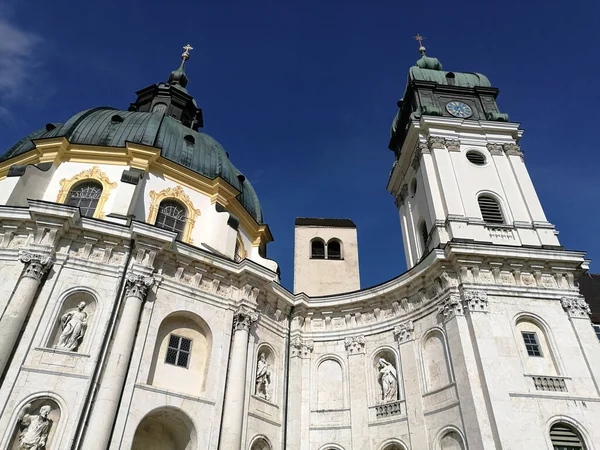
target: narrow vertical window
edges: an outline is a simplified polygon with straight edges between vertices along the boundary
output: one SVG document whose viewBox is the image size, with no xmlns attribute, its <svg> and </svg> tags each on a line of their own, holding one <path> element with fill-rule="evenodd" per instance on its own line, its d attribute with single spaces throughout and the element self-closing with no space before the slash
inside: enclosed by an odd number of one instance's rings
<svg viewBox="0 0 600 450">
<path fill-rule="evenodd" d="M 429 237 L 429 233 L 427 229 L 427 226 L 424 220 L 422 220 L 419 226 L 419 230 L 422 243 L 423 254 L 426 253 L 427 247 L 427 242 Z"/>
<path fill-rule="evenodd" d="M 593 324 L 593 327 L 597 337 L 600 342 L 600 325 L 596 324 Z"/>
<path fill-rule="evenodd" d="M 311 242 L 311 258 L 314 259 L 324 259 L 325 257 L 325 245 L 323 241 L 317 239 Z"/>
<path fill-rule="evenodd" d="M 155 223 L 159 227 L 171 231 L 177 232 L 177 239 L 182 239 L 183 234 L 187 221 L 186 208 L 180 202 L 170 199 L 162 201 L 159 206 L 158 212 Z"/>
<path fill-rule="evenodd" d="M 541 357 L 542 355 L 538 339 L 536 333 L 532 332 L 522 332 L 523 339 L 527 352 L 529 356 Z"/>
<path fill-rule="evenodd" d="M 102 185 L 96 181 L 85 181 L 74 186 L 69 193 L 66 202 L 67 205 L 74 206 L 79 208 L 82 216 L 89 217 L 93 217 L 95 213 L 102 191 Z"/>
<path fill-rule="evenodd" d="M 169 340 L 165 361 L 166 363 L 186 368 L 188 367 L 190 351 L 191 349 L 191 340 L 177 335 L 171 334 Z"/>
<path fill-rule="evenodd" d="M 489 224 L 504 224 L 504 220 L 502 212 L 498 201 L 494 198 L 488 195 L 482 195 L 478 197 L 478 202 L 481 214 L 484 221 Z"/>
</svg>

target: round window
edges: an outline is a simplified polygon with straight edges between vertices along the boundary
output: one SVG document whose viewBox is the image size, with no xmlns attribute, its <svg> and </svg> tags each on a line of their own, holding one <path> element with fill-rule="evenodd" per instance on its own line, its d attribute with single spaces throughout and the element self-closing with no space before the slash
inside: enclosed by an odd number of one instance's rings
<svg viewBox="0 0 600 450">
<path fill-rule="evenodd" d="M 481 153 L 477 151 L 468 151 L 466 154 L 467 159 L 472 163 L 476 165 L 484 165 L 486 162 L 486 157 Z"/>
<path fill-rule="evenodd" d="M 411 196 L 413 196 L 416 194 L 417 188 L 417 180 L 415 179 L 413 179 L 411 183 L 410 192 L 411 192 Z"/>
</svg>

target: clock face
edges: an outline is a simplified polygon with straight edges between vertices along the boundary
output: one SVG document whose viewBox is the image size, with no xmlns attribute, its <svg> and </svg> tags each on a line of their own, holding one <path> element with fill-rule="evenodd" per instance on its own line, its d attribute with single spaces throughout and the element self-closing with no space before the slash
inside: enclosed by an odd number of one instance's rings
<svg viewBox="0 0 600 450">
<path fill-rule="evenodd" d="M 446 106 L 447 111 L 452 115 L 459 118 L 468 118 L 473 115 L 473 111 L 470 106 L 462 102 L 458 101 L 450 101 Z"/>
</svg>

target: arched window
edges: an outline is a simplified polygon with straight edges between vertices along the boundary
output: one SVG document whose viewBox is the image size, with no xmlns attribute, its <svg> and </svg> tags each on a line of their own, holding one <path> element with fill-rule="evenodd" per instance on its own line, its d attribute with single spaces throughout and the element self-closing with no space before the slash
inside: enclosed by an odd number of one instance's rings
<svg viewBox="0 0 600 450">
<path fill-rule="evenodd" d="M 550 435 L 554 450 L 585 450 L 585 447 L 579 434 L 572 426 L 564 423 L 557 423 L 551 427 Z"/>
<path fill-rule="evenodd" d="M 252 445 L 251 450 L 271 450 L 271 446 L 267 439 L 263 437 L 259 437 L 261 438 L 256 439 Z"/>
<path fill-rule="evenodd" d="M 92 180 L 79 183 L 70 190 L 66 202 L 67 205 L 78 207 L 82 215 L 86 217 L 93 217 L 102 193 L 102 183 Z"/>
<path fill-rule="evenodd" d="M 316 239 L 311 242 L 311 258 L 314 259 L 324 259 L 325 257 L 325 246 L 324 242 L 318 239 Z"/>
<path fill-rule="evenodd" d="M 535 319 L 528 317 L 520 317 L 516 323 L 516 327 L 520 335 L 516 338 L 522 341 L 519 344 L 521 356 L 527 373 L 531 375 L 539 375 L 554 376 L 558 375 L 557 366 L 545 331 Z"/>
<path fill-rule="evenodd" d="M 185 206 L 173 199 L 166 199 L 160 203 L 155 223 L 159 227 L 171 231 L 177 232 L 177 239 L 181 239 L 187 222 L 187 214 Z"/>
<path fill-rule="evenodd" d="M 333 239 L 328 242 L 327 247 L 327 258 L 330 259 L 335 259 L 337 260 L 342 259 L 341 249 L 341 245 L 339 241 Z"/>
<path fill-rule="evenodd" d="M 482 217 L 485 222 L 491 224 L 503 224 L 504 220 L 502 212 L 498 201 L 494 198 L 488 195 L 482 195 L 478 197 L 478 202 Z"/>
<path fill-rule="evenodd" d="M 234 254 L 234 261 L 239 262 L 246 258 L 247 257 L 247 253 L 244 246 L 243 242 L 238 232 L 238 235 L 236 239 L 236 242 Z"/>
</svg>

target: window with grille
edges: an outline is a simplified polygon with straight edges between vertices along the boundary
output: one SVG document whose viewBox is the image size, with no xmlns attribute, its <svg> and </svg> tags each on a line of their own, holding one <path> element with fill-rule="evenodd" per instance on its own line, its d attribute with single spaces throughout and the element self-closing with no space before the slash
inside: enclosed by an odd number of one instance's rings
<svg viewBox="0 0 600 450">
<path fill-rule="evenodd" d="M 541 357 L 542 355 L 540 346 L 537 337 L 536 333 L 532 332 L 522 332 L 523 339 L 527 352 L 529 356 Z"/>
<path fill-rule="evenodd" d="M 554 425 L 553 425 L 550 431 L 550 435 L 554 450 L 586 450 L 579 435 L 571 426 L 563 423 L 559 423 Z"/>
<path fill-rule="evenodd" d="M 478 198 L 478 202 L 482 217 L 485 222 L 491 224 L 503 224 L 504 220 L 500 206 L 497 200 L 490 196 L 483 195 Z"/>
<path fill-rule="evenodd" d="M 186 338 L 172 334 L 170 334 L 165 363 L 187 368 L 189 363 L 189 359 L 192 341 Z"/>
<path fill-rule="evenodd" d="M 162 201 L 159 206 L 159 208 L 155 223 L 159 227 L 171 231 L 177 232 L 177 239 L 182 239 L 187 221 L 186 207 L 174 200 L 168 199 Z"/>
<path fill-rule="evenodd" d="M 96 181 L 85 181 L 74 186 L 69 193 L 66 202 L 67 205 L 78 207 L 82 216 L 89 217 L 93 217 L 97 207 L 102 191 L 102 185 Z"/>
<path fill-rule="evenodd" d="M 600 342 L 600 325 L 594 324 L 593 323 L 593 327 L 597 337 Z"/>
<path fill-rule="evenodd" d="M 476 151 L 469 151 L 466 153 L 466 157 L 472 164 L 479 165 L 485 165 L 486 161 L 486 160 L 485 156 L 481 153 Z"/>
<path fill-rule="evenodd" d="M 317 240 L 315 240 L 311 242 L 311 258 L 314 259 L 324 259 L 325 257 L 325 245 L 323 241 Z"/>
<path fill-rule="evenodd" d="M 334 240 L 330 240 L 327 245 L 327 258 L 330 259 L 334 259 L 338 260 L 342 258 L 341 251 L 341 246 L 339 241 Z"/>
</svg>

